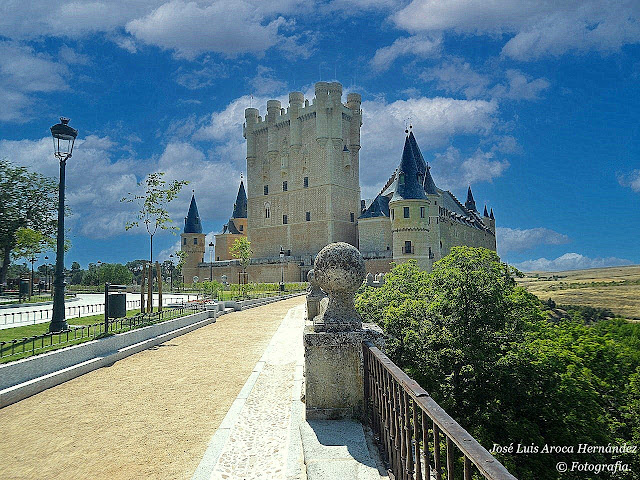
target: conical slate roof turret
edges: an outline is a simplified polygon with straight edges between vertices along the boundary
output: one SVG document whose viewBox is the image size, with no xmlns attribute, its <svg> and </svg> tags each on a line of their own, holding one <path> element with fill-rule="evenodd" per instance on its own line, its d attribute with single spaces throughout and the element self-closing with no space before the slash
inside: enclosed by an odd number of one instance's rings
<svg viewBox="0 0 640 480">
<path fill-rule="evenodd" d="M 230 217 L 235 219 L 240 218 L 247 218 L 247 197 L 245 189 L 243 183 L 242 178 L 241 181 L 238 192 L 232 216 Z"/>
<path fill-rule="evenodd" d="M 437 188 L 433 179 L 430 173 L 430 168 L 431 168 L 428 164 L 426 167 L 426 173 L 424 183 L 424 189 L 425 193 L 433 195 L 438 194 Z"/>
<path fill-rule="evenodd" d="M 416 159 L 415 152 L 411 144 L 410 136 L 407 136 L 406 138 L 401 162 L 397 173 L 395 185 L 394 194 L 391 201 L 414 199 L 425 199 L 426 197 L 422 182 L 419 180 L 425 178 L 421 174 L 418 166 L 419 160 Z"/>
<path fill-rule="evenodd" d="M 195 199 L 195 195 L 192 195 L 192 197 L 187 217 L 185 219 L 184 233 L 202 233 L 202 227 Z"/>
<path fill-rule="evenodd" d="M 494 220 L 495 220 L 494 215 L 492 207 L 490 213 L 490 218 Z"/>
<path fill-rule="evenodd" d="M 420 150 L 414 135 L 410 130 L 408 139 L 416 161 L 418 172 L 419 174 L 426 175 L 427 170 L 427 166 L 422 154 Z"/>
<path fill-rule="evenodd" d="M 477 211 L 476 206 L 476 204 L 472 193 L 470 185 L 468 189 L 467 199 L 465 203 L 465 206 L 468 210 L 473 211 Z"/>
<path fill-rule="evenodd" d="M 484 209 L 483 216 L 486 217 L 488 217 L 489 216 L 486 205 L 485 204 Z"/>
</svg>

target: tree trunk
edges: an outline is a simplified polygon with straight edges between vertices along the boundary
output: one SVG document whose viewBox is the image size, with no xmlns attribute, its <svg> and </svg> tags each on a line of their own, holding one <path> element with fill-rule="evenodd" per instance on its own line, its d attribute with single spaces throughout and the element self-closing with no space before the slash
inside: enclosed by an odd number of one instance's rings
<svg viewBox="0 0 640 480">
<path fill-rule="evenodd" d="M 7 272 L 10 265 L 10 250 L 7 246 L 3 250 L 3 258 L 2 265 L 0 269 L 0 287 L 6 283 Z"/>
</svg>

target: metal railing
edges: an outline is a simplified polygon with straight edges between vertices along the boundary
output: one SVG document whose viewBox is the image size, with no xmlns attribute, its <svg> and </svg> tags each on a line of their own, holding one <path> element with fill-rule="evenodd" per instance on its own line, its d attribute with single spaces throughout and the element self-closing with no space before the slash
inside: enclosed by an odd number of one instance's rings
<svg viewBox="0 0 640 480">
<path fill-rule="evenodd" d="M 0 313 L 0 325 L 8 325 L 15 324 L 18 326 L 28 324 L 33 324 L 51 319 L 52 315 L 52 307 L 47 305 L 47 308 L 43 308 L 24 311 Z M 104 313 L 104 302 L 100 303 L 81 305 L 65 305 L 65 318 L 80 317 L 95 314 Z M 127 310 L 140 308 L 140 299 L 135 300 L 126 300 L 126 306 Z M 163 296 L 163 305 L 177 301 L 184 302 L 184 297 L 179 297 Z M 154 306 L 158 305 L 158 299 L 154 297 Z M 21 304 L 20 307 L 28 307 L 28 304 Z M 186 300 L 189 301 L 189 295 Z"/>
<path fill-rule="evenodd" d="M 95 324 L 73 326 L 60 332 L 51 332 L 43 334 L 0 342 L 0 358 L 37 354 L 65 344 L 72 345 L 79 342 L 94 339 L 106 333 L 114 334 L 123 332 L 203 311 L 205 306 L 193 303 L 176 307 L 166 308 L 159 312 L 149 313 L 109 320 L 106 332 L 104 321 Z"/>
<path fill-rule="evenodd" d="M 436 480 L 460 478 L 469 480 L 478 473 L 484 478 L 494 480 L 517 480 L 514 476 L 436 403 L 432 397 L 370 342 L 364 342 L 364 380 L 366 417 L 378 442 L 382 456 L 396 480 Z"/>
</svg>

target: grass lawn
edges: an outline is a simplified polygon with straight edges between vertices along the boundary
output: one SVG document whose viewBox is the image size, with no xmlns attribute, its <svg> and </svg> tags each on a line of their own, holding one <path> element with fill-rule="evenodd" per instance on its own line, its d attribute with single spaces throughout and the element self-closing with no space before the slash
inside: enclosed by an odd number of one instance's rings
<svg viewBox="0 0 640 480">
<path fill-rule="evenodd" d="M 0 342 L 9 342 L 48 333 L 49 322 L 39 324 L 22 326 L 0 330 Z M 73 345 L 95 339 L 91 337 L 80 338 L 56 345 L 58 341 L 57 336 L 52 337 L 53 345 L 49 344 L 51 339 L 45 338 L 44 347 L 36 350 L 36 354 L 44 353 L 49 351 Z M 72 317 L 67 319 L 68 325 L 90 325 L 104 322 L 104 314 L 100 314 L 91 316 L 76 318 Z M 29 350 L 24 353 L 17 354 L 0 358 L 0 363 L 5 363 L 21 359 L 33 355 Z M 32 340 L 16 342 L 14 347 L 16 352 L 22 350 L 23 346 L 27 349 L 32 349 Z M 140 313 L 140 309 L 127 310 L 127 318 Z M 11 345 L 5 345 L 2 349 L 2 355 L 7 355 L 7 352 L 11 350 Z M 37 340 L 35 346 L 42 345 L 41 340 Z M 61 337 L 66 340 L 66 334 Z"/>
</svg>

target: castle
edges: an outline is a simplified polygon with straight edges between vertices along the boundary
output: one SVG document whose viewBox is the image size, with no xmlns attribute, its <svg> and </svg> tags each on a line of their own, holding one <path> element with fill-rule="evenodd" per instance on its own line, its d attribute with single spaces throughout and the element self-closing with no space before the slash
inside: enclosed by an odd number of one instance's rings
<svg viewBox="0 0 640 480">
<path fill-rule="evenodd" d="M 370 203 L 361 199 L 359 177 L 360 128 L 362 124 L 361 95 L 349 92 L 346 105 L 342 103 L 342 85 L 337 82 L 317 82 L 315 86 L 315 97 L 310 104 L 301 92 L 290 92 L 287 110 L 276 100 L 267 101 L 267 113 L 263 120 L 256 108 L 245 109 L 244 136 L 247 142 L 247 188 L 241 179 L 232 215 L 220 234 L 215 236 L 215 261 L 204 263 L 205 241 L 194 195 L 191 202 L 181 238 L 181 248 L 188 253 L 183 269 L 184 282 L 191 283 L 192 278 L 220 280 L 224 274 L 230 283 L 239 281 L 241 268 L 238 260 L 233 259 L 229 250 L 237 238 L 246 237 L 251 242 L 252 260 L 247 270 L 250 282 L 303 282 L 316 254 L 327 244 L 340 241 L 355 245 L 363 253 L 368 273 L 388 272 L 392 263 L 415 259 L 421 268 L 428 270 L 455 245 L 468 245 L 496 249 L 494 214 L 485 208 L 482 216 L 477 210 L 470 186 L 464 206 L 451 192 L 439 189 L 435 184 L 413 134 L 408 129 L 400 163 L 376 198 Z"/>
</svg>

